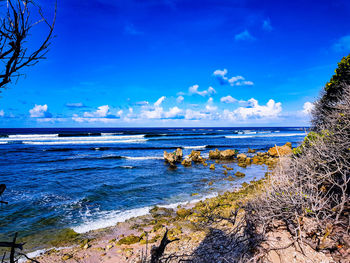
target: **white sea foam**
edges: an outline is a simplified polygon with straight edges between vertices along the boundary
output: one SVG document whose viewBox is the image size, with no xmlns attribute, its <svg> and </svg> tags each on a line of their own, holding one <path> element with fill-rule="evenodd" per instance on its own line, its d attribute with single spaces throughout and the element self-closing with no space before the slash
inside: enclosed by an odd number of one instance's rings
<svg viewBox="0 0 350 263">
<path fill-rule="evenodd" d="M 144 138 L 145 135 L 122 135 L 90 136 L 82 136 L 62 137 L 58 137 L 58 134 L 53 134 L 52 137 L 49 133 L 45 135 L 14 135 L 14 137 L 9 136 L 9 138 L 0 138 L 0 141 L 83 141 L 104 140 L 117 140 L 136 139 L 140 139 Z"/>
<path fill-rule="evenodd" d="M 55 145 L 74 144 L 108 144 L 127 143 L 138 143 L 145 142 L 148 140 L 146 139 L 133 139 L 129 140 L 83 140 L 81 141 L 77 140 L 73 141 L 69 140 L 65 141 L 44 141 L 46 142 L 40 141 L 25 141 L 21 142 L 24 144 L 35 145 Z"/>
<path fill-rule="evenodd" d="M 305 134 L 303 133 L 291 133 L 289 134 L 268 134 L 258 135 L 260 134 L 252 135 L 248 135 L 230 136 L 225 136 L 225 138 L 234 139 L 248 138 L 259 137 L 286 137 L 301 136 L 305 136 Z"/>
<path fill-rule="evenodd" d="M 85 233 L 89 231 L 113 226 L 120 222 L 124 222 L 129 219 L 135 217 L 147 215 L 153 206 L 145 206 L 147 207 L 138 208 L 125 211 L 107 211 L 99 212 L 96 219 L 88 219 L 86 216 L 83 220 L 85 221 L 80 225 L 72 228 L 75 232 L 80 233 Z M 156 205 L 159 207 L 169 208 L 176 209 L 179 205 L 183 205 L 192 204 L 197 202 L 202 201 L 208 198 L 216 197 L 219 193 L 211 193 L 211 194 L 195 199 L 168 204 L 162 205 Z M 91 216 L 91 212 L 87 212 L 86 215 Z"/>
<path fill-rule="evenodd" d="M 182 148 L 187 149 L 205 149 L 206 147 L 206 145 L 201 145 L 203 146 L 185 146 Z"/>
<path fill-rule="evenodd" d="M 58 134 L 20 134 L 16 135 L 9 135 L 8 138 L 21 138 L 23 139 L 28 138 L 32 138 L 49 137 L 58 137 Z"/>
<path fill-rule="evenodd" d="M 54 247 L 46 249 L 42 249 L 31 252 L 26 254 L 27 257 L 35 259 L 33 258 L 35 258 L 43 254 L 47 251 L 52 250 L 50 249 L 54 249 L 58 251 L 60 250 L 72 248 L 74 246 L 69 246 L 71 247 Z M 26 261 L 28 260 L 24 257 L 21 257 L 20 259 L 19 257 L 18 263 L 28 262 Z"/>
<path fill-rule="evenodd" d="M 7 144 L 8 142 L 7 141 L 3 142 L 5 141 L 0 141 L 0 144 Z"/>
<path fill-rule="evenodd" d="M 130 160 L 160 160 L 165 158 L 162 157 L 152 156 L 136 157 L 129 157 L 125 156 L 127 157 L 123 157 Z"/>
<path fill-rule="evenodd" d="M 73 227 L 73 230 L 77 232 L 78 233 L 85 233 L 92 230 L 95 230 L 112 226 L 120 222 L 123 222 L 133 217 L 143 216 L 144 215 L 148 214 L 151 207 L 144 207 L 142 208 L 138 208 L 125 211 L 108 211 L 100 212 L 98 216 L 98 219 L 94 220 L 89 219 L 85 218 L 83 223 L 79 226 Z"/>
</svg>

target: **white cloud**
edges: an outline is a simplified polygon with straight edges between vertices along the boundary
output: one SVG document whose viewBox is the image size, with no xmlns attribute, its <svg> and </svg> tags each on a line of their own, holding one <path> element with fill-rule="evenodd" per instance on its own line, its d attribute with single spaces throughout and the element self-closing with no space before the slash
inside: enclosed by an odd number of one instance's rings
<svg viewBox="0 0 350 263">
<path fill-rule="evenodd" d="M 135 104 L 141 106 L 147 105 L 150 103 L 147 101 L 138 101 L 140 102 L 136 102 Z"/>
<path fill-rule="evenodd" d="M 216 112 L 218 108 L 218 107 L 213 105 L 213 98 L 210 97 L 207 102 L 207 104 L 205 108 L 207 112 Z"/>
<path fill-rule="evenodd" d="M 187 109 L 185 113 L 185 119 L 188 120 L 198 120 L 205 119 L 207 116 L 208 115 L 199 111 L 195 111 L 190 109 Z"/>
<path fill-rule="evenodd" d="M 159 98 L 154 104 L 155 107 L 159 107 L 165 99 L 167 97 L 163 96 Z"/>
<path fill-rule="evenodd" d="M 199 94 L 197 95 L 204 96 L 214 94 L 216 93 L 216 90 L 212 87 L 210 87 L 206 90 L 200 91 L 198 90 L 199 86 L 200 85 L 194 85 L 190 87 L 189 88 L 189 93 L 190 95 L 195 94 Z"/>
<path fill-rule="evenodd" d="M 47 104 L 43 105 L 37 105 L 35 104 L 34 108 L 30 110 L 29 109 L 30 117 L 35 118 L 51 118 L 52 116 L 52 114 L 48 112 L 48 108 Z"/>
<path fill-rule="evenodd" d="M 107 116 L 109 112 L 110 107 L 108 105 L 104 105 L 99 107 L 98 108 L 95 112 L 84 112 L 83 116 L 86 118 L 102 118 Z"/>
<path fill-rule="evenodd" d="M 180 95 L 180 96 L 177 97 L 176 102 L 180 104 L 181 103 L 184 101 L 184 97 Z"/>
<path fill-rule="evenodd" d="M 214 94 L 216 94 L 216 90 L 212 87 L 210 86 L 207 91 L 208 91 L 208 93 L 209 95 Z"/>
<path fill-rule="evenodd" d="M 214 71 L 213 75 L 216 76 L 220 76 L 221 78 L 225 78 L 227 79 L 225 76 L 227 73 L 228 72 L 227 69 L 223 69 L 223 70 L 218 69 Z"/>
<path fill-rule="evenodd" d="M 337 40 L 335 44 L 334 42 L 333 48 L 335 51 L 340 52 L 345 52 L 350 51 L 350 35 L 346 35 Z"/>
<path fill-rule="evenodd" d="M 306 115 L 312 114 L 311 113 L 314 108 L 314 104 L 310 102 L 305 102 L 303 106 L 303 108 L 302 113 Z"/>
<path fill-rule="evenodd" d="M 232 86 L 239 86 L 252 85 L 255 84 L 251 81 L 246 81 L 244 77 L 242 76 L 236 76 L 229 78 L 226 76 L 228 72 L 227 69 L 222 70 L 218 69 L 219 70 L 215 70 L 213 74 L 219 81 L 222 85 L 227 84 L 231 85 Z"/>
<path fill-rule="evenodd" d="M 278 117 L 282 110 L 282 105 L 279 101 L 277 104 L 274 100 L 270 99 L 267 103 L 266 105 L 259 105 L 258 101 L 253 98 L 247 101 L 251 104 L 247 107 L 240 107 L 233 111 L 234 112 L 227 111 L 229 110 L 224 110 L 224 117 L 228 119 L 234 120 L 241 119 L 245 120 L 253 118 L 274 118 Z"/>
<path fill-rule="evenodd" d="M 245 41 L 243 40 L 252 41 L 256 39 L 250 34 L 248 30 L 244 30 L 244 31 L 240 33 L 235 35 L 235 40 L 238 41 Z"/>
<path fill-rule="evenodd" d="M 164 113 L 165 118 L 174 118 L 179 116 L 180 114 L 181 112 L 182 114 L 182 110 L 175 106 L 175 107 L 169 109 L 169 111 Z"/>
<path fill-rule="evenodd" d="M 270 19 L 267 19 L 263 21 L 263 23 L 262 28 L 267 31 L 272 31 L 273 29 L 273 27 L 271 25 Z"/>
<path fill-rule="evenodd" d="M 236 82 L 241 81 L 239 80 L 244 80 L 244 77 L 240 76 L 236 76 L 234 77 L 230 77 L 232 78 L 228 79 L 228 83 L 232 86 L 234 86 Z"/>
<path fill-rule="evenodd" d="M 5 113 L 4 114 L 4 110 L 0 110 L 0 117 L 4 117 Z"/>
<path fill-rule="evenodd" d="M 167 97 L 163 96 L 162 95 L 153 105 L 153 107 L 150 107 L 144 106 L 141 111 L 140 116 L 141 118 L 148 119 L 161 119 L 164 113 L 163 108 L 161 105 L 165 99 Z"/>
<path fill-rule="evenodd" d="M 229 96 L 222 97 L 220 100 L 221 102 L 226 103 L 233 103 L 237 102 L 237 99 L 233 98 L 232 96 L 228 95 Z"/>
<path fill-rule="evenodd" d="M 209 112 L 213 112 L 217 111 L 218 107 L 216 106 L 210 105 L 206 105 L 206 110 Z"/>
</svg>

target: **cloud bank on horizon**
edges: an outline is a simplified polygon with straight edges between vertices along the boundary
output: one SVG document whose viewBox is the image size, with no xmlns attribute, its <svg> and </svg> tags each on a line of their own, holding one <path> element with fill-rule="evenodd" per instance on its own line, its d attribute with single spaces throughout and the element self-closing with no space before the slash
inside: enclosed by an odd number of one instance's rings
<svg viewBox="0 0 350 263">
<path fill-rule="evenodd" d="M 345 16 L 350 10 L 349 1 L 341 0 L 336 2 L 322 1 L 317 5 L 300 0 L 291 3 L 269 0 L 262 6 L 258 0 L 220 1 L 189 1 L 178 0 L 156 1 L 121 1 L 93 0 L 83 3 L 77 0 L 62 0 L 57 21 L 61 21 L 56 28 L 56 38 L 46 60 L 29 69 L 25 79 L 20 79 L 16 85 L 2 92 L 0 100 L 0 127 L 67 127 L 132 126 L 299 126 L 308 125 L 314 102 L 323 86 L 331 77 L 338 61 L 350 52 L 350 38 L 349 23 Z M 50 10 L 50 0 L 43 7 L 46 12 Z M 299 17 L 291 22 L 290 17 Z M 72 6 L 80 12 L 73 12 Z"/>
</svg>

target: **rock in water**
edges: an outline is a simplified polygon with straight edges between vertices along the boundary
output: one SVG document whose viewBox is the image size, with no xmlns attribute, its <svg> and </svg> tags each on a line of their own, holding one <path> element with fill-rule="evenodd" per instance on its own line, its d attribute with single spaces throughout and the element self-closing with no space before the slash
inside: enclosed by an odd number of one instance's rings
<svg viewBox="0 0 350 263">
<path fill-rule="evenodd" d="M 165 150 L 163 156 L 165 160 L 166 161 L 172 166 L 175 166 L 177 162 L 181 162 L 183 156 L 182 149 L 178 147 L 176 151 L 172 153 L 169 153 L 166 151 Z"/>
<path fill-rule="evenodd" d="M 195 162 L 202 162 L 203 160 L 204 159 L 200 156 L 201 152 L 199 151 L 195 151 L 193 150 L 189 156 L 190 159 Z"/>
<path fill-rule="evenodd" d="M 237 155 L 237 159 L 240 160 L 240 159 L 244 160 L 248 157 L 244 154 L 242 153 Z"/>
<path fill-rule="evenodd" d="M 176 152 L 175 153 L 176 157 L 176 161 L 181 162 L 181 161 L 183 157 L 183 153 L 181 148 L 177 148 Z"/>
<path fill-rule="evenodd" d="M 216 151 L 209 151 L 209 158 L 212 159 L 220 159 L 220 151 L 217 149 L 214 150 Z"/>
<path fill-rule="evenodd" d="M 209 168 L 212 170 L 215 170 L 215 164 L 211 164 Z"/>
<path fill-rule="evenodd" d="M 186 167 L 188 167 L 192 165 L 192 160 L 188 158 L 187 158 L 183 160 L 181 164 Z"/>
<path fill-rule="evenodd" d="M 241 172 L 237 172 L 236 171 L 235 176 L 240 177 L 244 177 L 245 175 L 245 174 Z"/>
<path fill-rule="evenodd" d="M 255 153 L 257 151 L 254 149 L 250 149 L 248 146 L 248 153 Z"/>
<path fill-rule="evenodd" d="M 233 150 L 228 149 L 228 150 L 221 151 L 220 156 L 220 158 L 225 160 L 232 159 L 235 157 L 236 153 L 236 152 L 237 151 Z"/>
<path fill-rule="evenodd" d="M 292 154 L 292 152 L 291 143 L 288 143 L 288 141 L 285 145 L 281 146 L 276 146 L 269 149 L 268 152 L 269 155 L 275 157 L 284 156 Z"/>
</svg>

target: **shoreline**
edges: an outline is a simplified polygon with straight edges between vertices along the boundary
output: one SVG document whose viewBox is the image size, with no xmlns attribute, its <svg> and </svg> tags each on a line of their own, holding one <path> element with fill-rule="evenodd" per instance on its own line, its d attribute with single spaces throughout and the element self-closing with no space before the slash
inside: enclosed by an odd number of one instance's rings
<svg viewBox="0 0 350 263">
<path fill-rule="evenodd" d="M 258 189 L 266 178 L 264 175 L 259 181 L 252 180 L 250 183 L 244 183 L 240 188 L 236 188 L 231 191 L 227 191 L 214 197 L 207 198 L 193 202 L 188 202 L 175 208 L 168 208 L 159 206 L 155 206 L 145 215 L 130 218 L 113 226 L 93 230 L 80 234 L 75 238 L 64 245 L 35 251 L 28 253 L 28 256 L 32 255 L 37 260 L 44 263 L 53 262 L 85 262 L 96 262 L 97 259 L 104 258 L 103 262 L 138 262 L 139 258 L 146 248 L 146 232 L 148 236 L 147 242 L 149 250 L 152 245 L 157 245 L 162 237 L 166 229 L 169 229 L 169 237 L 173 239 L 182 236 L 181 240 L 193 249 L 204 239 L 206 230 L 199 228 L 195 225 L 200 222 L 199 217 L 193 210 L 202 207 L 206 204 L 221 203 L 225 200 L 234 198 L 238 202 L 244 201 L 248 196 L 256 194 L 253 192 Z M 170 251 L 177 250 L 178 244 L 175 243 L 166 248 Z M 224 207 L 219 206 L 219 210 Z"/>
<path fill-rule="evenodd" d="M 226 214 L 231 212 L 238 202 L 243 202 L 249 196 L 255 195 L 273 166 L 279 158 L 267 152 L 252 155 L 240 154 L 233 159 L 211 160 L 200 161 L 206 169 L 210 169 L 205 162 L 207 161 L 217 165 L 216 172 L 222 172 L 222 168 L 226 169 L 219 180 L 229 187 L 224 190 L 212 193 L 210 197 L 206 196 L 194 200 L 166 205 L 162 205 L 144 208 L 144 215 L 128 217 L 124 222 L 118 222 L 110 226 L 78 233 L 71 229 L 67 229 L 52 242 L 50 247 L 26 253 L 32 255 L 41 262 L 55 262 L 59 261 L 72 262 L 78 261 L 89 262 L 96 262 L 99 258 L 107 256 L 107 262 L 136 262 L 145 249 L 146 244 L 153 245 L 157 244 L 163 236 L 165 229 L 169 229 L 169 238 L 180 238 L 179 244 L 187 243 L 187 248 L 195 249 L 199 242 L 205 238 L 207 230 L 201 228 L 201 215 L 212 205 L 214 210 L 210 213 Z M 241 173 L 245 179 L 241 180 L 240 184 L 232 185 L 235 180 L 232 176 L 234 171 L 249 169 L 249 167 L 264 167 L 260 169 L 261 173 L 245 178 L 245 174 Z M 178 245 L 172 244 L 169 251 L 175 250 Z M 242 178 L 238 175 L 239 171 L 235 174 L 237 179 Z M 234 164 L 235 169 L 227 166 Z M 191 196 L 197 195 L 199 193 L 192 193 Z M 218 154 L 216 149 L 212 154 Z M 290 145 L 287 150 L 291 151 Z"/>
</svg>

